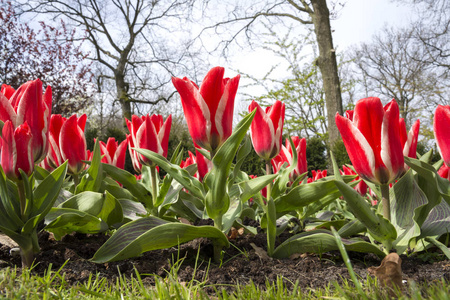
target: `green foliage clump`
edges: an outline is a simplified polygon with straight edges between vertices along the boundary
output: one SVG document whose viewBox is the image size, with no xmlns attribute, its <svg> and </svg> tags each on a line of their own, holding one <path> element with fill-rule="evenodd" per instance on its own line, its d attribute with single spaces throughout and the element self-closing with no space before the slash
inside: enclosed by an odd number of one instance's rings
<svg viewBox="0 0 450 300">
<path fill-rule="evenodd" d="M 306 153 L 308 168 L 308 173 L 312 170 L 322 170 L 327 169 L 327 166 L 326 147 L 325 143 L 323 139 L 319 137 L 313 137 L 309 139 L 308 138 L 307 143 Z"/>
</svg>

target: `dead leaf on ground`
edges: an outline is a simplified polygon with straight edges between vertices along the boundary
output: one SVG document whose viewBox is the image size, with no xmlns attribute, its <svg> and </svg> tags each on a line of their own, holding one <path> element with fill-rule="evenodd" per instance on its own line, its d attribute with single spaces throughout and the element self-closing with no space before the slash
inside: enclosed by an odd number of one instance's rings
<svg viewBox="0 0 450 300">
<path fill-rule="evenodd" d="M 402 260 L 397 253 L 391 253 L 385 257 L 382 261 L 380 267 L 372 267 L 368 268 L 369 274 L 376 276 L 381 285 L 394 289 L 396 285 L 398 289 L 402 289 L 402 275 L 401 264 Z"/>
<path fill-rule="evenodd" d="M 255 252 L 261 260 L 271 260 L 271 257 L 269 257 L 266 251 L 262 248 L 257 246 L 253 243 L 250 243 L 250 244 L 255 251 Z"/>
</svg>

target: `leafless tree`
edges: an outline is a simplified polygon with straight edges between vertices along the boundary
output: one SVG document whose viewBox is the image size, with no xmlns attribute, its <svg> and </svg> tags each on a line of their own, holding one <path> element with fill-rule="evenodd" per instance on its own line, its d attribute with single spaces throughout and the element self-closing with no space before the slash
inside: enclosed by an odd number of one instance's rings
<svg viewBox="0 0 450 300">
<path fill-rule="evenodd" d="M 359 72 L 361 74 L 366 96 L 378 96 L 386 101 L 395 98 L 399 105 L 401 115 L 409 125 L 424 112 L 431 112 L 437 104 L 446 102 L 446 88 L 439 73 L 434 65 L 418 58 L 424 57 L 424 47 L 414 37 L 414 32 L 405 28 L 395 29 L 386 28 L 374 37 L 370 43 L 364 43 L 354 49 L 353 56 Z"/>
<path fill-rule="evenodd" d="M 115 100 L 120 103 L 123 117 L 130 118 L 135 104 L 155 104 L 163 101 L 168 102 L 174 95 L 174 89 L 169 85 L 171 76 L 178 75 L 180 68 L 185 68 L 184 74 L 193 69 L 195 65 L 189 64 L 188 41 L 189 34 L 180 34 L 175 30 L 183 26 L 187 29 L 187 19 L 190 13 L 192 0 L 156 0 L 152 1 L 136 0 L 37 0 L 25 1 L 17 0 L 19 6 L 23 13 L 46 14 L 56 18 L 63 17 L 70 24 L 84 30 L 87 40 L 92 47 L 90 58 L 95 62 L 100 64 L 105 72 L 99 75 L 100 79 L 114 82 L 115 90 Z"/>
<path fill-rule="evenodd" d="M 234 7 L 229 13 L 225 20 L 217 22 L 204 30 L 213 29 L 217 32 L 228 34 L 223 41 L 223 46 L 226 47 L 240 35 L 244 35 L 250 40 L 261 36 L 258 31 L 262 26 L 254 26 L 263 22 L 288 24 L 294 24 L 300 26 L 312 26 L 315 34 L 318 48 L 318 56 L 314 63 L 319 67 L 322 77 L 326 103 L 329 143 L 332 147 L 339 138 L 339 132 L 335 124 L 334 119 L 336 112 L 342 113 L 342 102 L 340 84 L 336 59 L 336 54 L 333 45 L 330 23 L 330 12 L 326 0 L 265 0 L 261 1 L 238 1 L 232 5 L 228 3 L 223 5 L 227 7 Z M 208 0 L 207 5 L 212 3 Z"/>
</svg>

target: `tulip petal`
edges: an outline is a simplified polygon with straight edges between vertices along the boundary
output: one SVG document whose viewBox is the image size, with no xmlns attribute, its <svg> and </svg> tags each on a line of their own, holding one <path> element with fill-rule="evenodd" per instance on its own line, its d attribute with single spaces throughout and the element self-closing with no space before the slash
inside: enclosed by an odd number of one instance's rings
<svg viewBox="0 0 450 300">
<path fill-rule="evenodd" d="M 59 138 L 60 142 L 60 146 L 61 154 L 63 160 L 68 160 L 68 169 L 72 174 L 76 174 L 83 170 L 85 165 L 83 161 L 87 159 L 86 148 L 86 143 L 84 133 L 79 125 L 79 119 L 83 120 L 83 116 L 78 119 L 76 115 L 72 115 L 69 119 L 67 119 L 63 125 L 62 125 Z"/>
<path fill-rule="evenodd" d="M 434 132 L 435 136 L 439 149 L 442 158 L 447 165 L 450 166 L 450 132 L 449 128 L 450 122 L 450 106 L 448 105 L 445 106 L 439 105 L 436 110 L 434 118 Z"/>
<path fill-rule="evenodd" d="M 125 140 L 120 143 L 115 152 L 113 162 L 112 160 L 112 164 L 119 168 L 124 169 L 125 167 L 126 152 L 127 146 L 127 140 Z"/>
<path fill-rule="evenodd" d="M 413 125 L 408 133 L 407 140 L 405 144 L 404 145 L 403 151 L 403 155 L 408 157 L 415 158 L 416 158 L 417 154 L 416 152 L 417 150 L 418 137 L 419 133 L 420 125 L 420 120 L 417 120 Z"/>
<path fill-rule="evenodd" d="M 0 120 L 4 122 L 10 120 L 13 124 L 14 127 L 17 123 L 16 118 L 17 120 L 17 115 L 7 97 L 1 93 L 0 94 Z"/>
<path fill-rule="evenodd" d="M 240 75 L 239 75 L 226 81 L 224 91 L 217 108 L 215 115 L 215 126 L 219 135 L 221 138 L 221 143 L 229 137 L 232 133 L 232 123 L 234 111 L 234 104 L 240 78 Z"/>
<path fill-rule="evenodd" d="M 341 116 L 337 113 L 335 118 L 336 124 L 340 132 L 351 161 L 357 173 L 362 177 L 371 181 L 376 182 L 374 171 L 375 169 L 375 158 L 374 151 L 365 137 L 357 127 L 348 119 Z"/>
<path fill-rule="evenodd" d="M 404 172 L 404 165 L 403 148 L 400 139 L 400 135 L 398 127 L 399 121 L 399 107 L 395 100 L 393 100 L 385 107 L 386 111 L 385 112 L 381 129 L 381 146 L 380 155 L 383 162 L 389 173 L 388 172 L 387 178 L 384 177 L 382 168 L 380 168 L 380 172 L 377 176 L 381 184 L 388 184 L 392 182 Z"/>
<path fill-rule="evenodd" d="M 190 135 L 197 144 L 206 149 L 211 150 L 210 140 L 212 124 L 211 123 L 211 117 L 209 108 L 196 86 L 187 78 L 183 79 L 173 77 L 172 82 L 180 95 L 183 109 L 186 119 Z"/>
</svg>

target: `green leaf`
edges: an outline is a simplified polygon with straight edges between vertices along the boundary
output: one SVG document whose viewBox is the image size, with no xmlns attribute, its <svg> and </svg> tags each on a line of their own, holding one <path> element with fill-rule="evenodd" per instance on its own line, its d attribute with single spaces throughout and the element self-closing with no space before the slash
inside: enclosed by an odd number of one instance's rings
<svg viewBox="0 0 450 300">
<path fill-rule="evenodd" d="M 275 200 L 276 210 L 277 208 L 277 213 L 286 212 L 298 209 L 305 206 L 318 201 L 327 203 L 336 199 L 340 197 L 341 193 L 335 184 L 335 180 L 325 180 L 323 181 L 318 181 L 306 184 L 301 184 L 294 188 L 287 194 L 282 196 Z M 353 185 L 357 183 L 351 183 Z"/>
<path fill-rule="evenodd" d="M 95 254 L 91 260 L 96 263 L 103 263 L 111 261 L 116 261 L 138 256 L 142 253 L 153 250 L 166 248 L 176 246 L 199 237 L 203 237 L 212 239 L 214 243 L 223 246 L 230 246 L 227 237 L 219 230 L 211 226 L 195 226 L 179 223 L 173 223 L 151 216 L 128 223 L 117 230 L 111 237 Z"/>
<path fill-rule="evenodd" d="M 107 191 L 103 194 L 94 192 L 87 191 L 76 195 L 66 201 L 59 206 L 61 208 L 67 208 L 77 210 L 91 215 L 97 217 L 101 219 L 110 226 L 117 223 L 121 222 L 123 217 L 123 213 L 122 208 L 118 200 Z"/>
<path fill-rule="evenodd" d="M 409 166 L 420 175 L 423 179 L 427 181 L 430 188 L 434 189 L 441 194 L 442 197 L 450 204 L 450 182 L 443 178 L 438 175 L 436 169 L 431 165 L 419 160 L 407 157 L 405 157 L 405 163 Z M 426 190 L 423 191 L 427 194 Z M 423 188 L 423 185 L 420 186 Z"/>
<path fill-rule="evenodd" d="M 366 227 L 357 219 L 353 219 L 353 220 L 349 222 L 342 227 L 338 230 L 338 234 L 342 237 L 348 237 L 356 235 L 362 232 L 366 231 Z"/>
<path fill-rule="evenodd" d="M 450 208 L 449 204 L 445 201 L 441 201 L 440 203 L 431 210 L 427 218 L 424 222 L 421 227 L 422 232 L 419 238 L 430 237 L 438 237 L 442 235 L 450 232 Z"/>
<path fill-rule="evenodd" d="M 141 203 L 126 199 L 118 199 L 123 211 L 123 215 L 124 221 L 125 222 L 133 221 L 139 219 L 147 214 L 147 210 L 145 208 Z"/>
<path fill-rule="evenodd" d="M 238 185 L 242 192 L 241 191 L 240 200 L 241 202 L 245 202 L 252 198 L 255 194 L 259 192 L 270 183 L 277 177 L 277 174 L 273 174 L 271 175 L 265 175 L 249 180 L 242 182 L 241 181 Z"/>
<path fill-rule="evenodd" d="M 110 177 L 119 182 L 128 190 L 130 191 L 133 196 L 137 198 L 141 202 L 149 209 L 153 208 L 153 205 L 151 193 L 139 182 L 136 180 L 135 176 L 130 173 L 115 166 L 107 164 L 102 164 L 103 169 Z"/>
<path fill-rule="evenodd" d="M 306 232 L 295 235 L 284 242 L 274 250 L 273 257 L 280 259 L 287 258 L 293 254 L 310 252 L 317 253 L 323 253 L 334 250 L 338 250 L 334 236 L 329 230 L 322 229 Z M 386 255 L 376 246 L 361 240 L 351 239 L 345 239 L 341 238 L 342 243 L 347 251 L 353 251 L 367 253 L 373 253 L 381 257 Z"/>
<path fill-rule="evenodd" d="M 44 215 L 49 211 L 60 194 L 61 188 L 64 182 L 67 170 L 67 161 L 60 166 L 48 175 L 44 179 L 36 188 L 33 194 L 33 208 L 31 212 L 31 216 Z"/>
<path fill-rule="evenodd" d="M 256 108 L 252 113 L 250 113 L 239 122 L 231 136 L 222 144 L 212 159 L 213 167 L 206 182 L 209 187 L 209 190 L 206 196 L 206 210 L 210 218 L 216 219 L 227 212 L 230 201 L 227 189 L 227 183 L 228 177 L 232 163 L 241 142 L 246 135 L 256 112 Z"/>
<path fill-rule="evenodd" d="M 101 186 L 103 178 L 103 173 L 101 159 L 101 155 L 99 141 L 97 138 L 94 147 L 93 155 L 91 163 L 88 169 L 86 174 L 82 177 L 80 183 L 77 185 L 75 194 L 77 194 L 86 191 L 98 192 Z"/>
<path fill-rule="evenodd" d="M 0 218 L 0 222 L 1 226 L 5 227 L 12 231 L 16 231 L 24 225 L 24 223 L 20 217 L 20 209 L 19 204 L 18 197 L 10 197 L 10 194 L 8 190 L 7 181 L 6 175 L 5 175 L 1 166 L 0 167 L 0 199 L 1 203 L 0 207 L 0 211 L 2 215 L 2 218 Z M 18 185 L 14 184 L 15 190 L 17 194 L 17 186 Z"/>
<path fill-rule="evenodd" d="M 56 239 L 60 239 L 64 235 L 75 231 L 81 233 L 92 233 L 99 233 L 108 230 L 109 228 L 108 224 L 107 224 L 99 218 L 85 212 L 70 208 L 52 208 L 46 217 L 46 221 L 47 225 L 44 229 L 54 233 Z"/>
<path fill-rule="evenodd" d="M 353 188 L 341 181 L 335 180 L 334 182 L 344 197 L 351 211 L 360 222 L 365 225 L 368 231 L 375 239 L 384 244 L 389 248 L 392 241 L 393 241 L 397 238 L 397 234 L 395 228 L 388 220 L 377 214 L 372 210 L 368 202 L 357 192 Z"/>
<path fill-rule="evenodd" d="M 448 259 L 450 259 L 450 249 L 445 245 L 440 242 L 437 239 L 430 237 L 424 239 L 427 241 L 433 244 L 441 250 L 447 258 Z"/>
<path fill-rule="evenodd" d="M 189 174 L 189 172 L 178 165 L 172 164 L 164 157 L 152 151 L 145 149 L 135 148 L 134 150 L 141 154 L 162 168 L 171 176 L 177 181 L 182 184 L 184 188 L 194 195 L 199 198 L 204 198 L 204 191 L 202 183 L 197 179 Z"/>
<path fill-rule="evenodd" d="M 410 240 L 420 235 L 420 226 L 424 220 L 419 220 L 420 212 L 428 203 L 427 196 L 423 193 L 414 180 L 414 177 L 411 169 L 390 189 L 391 213 L 391 222 L 396 229 L 398 237 L 393 244 L 399 255 L 403 253 L 408 248 Z"/>
</svg>

